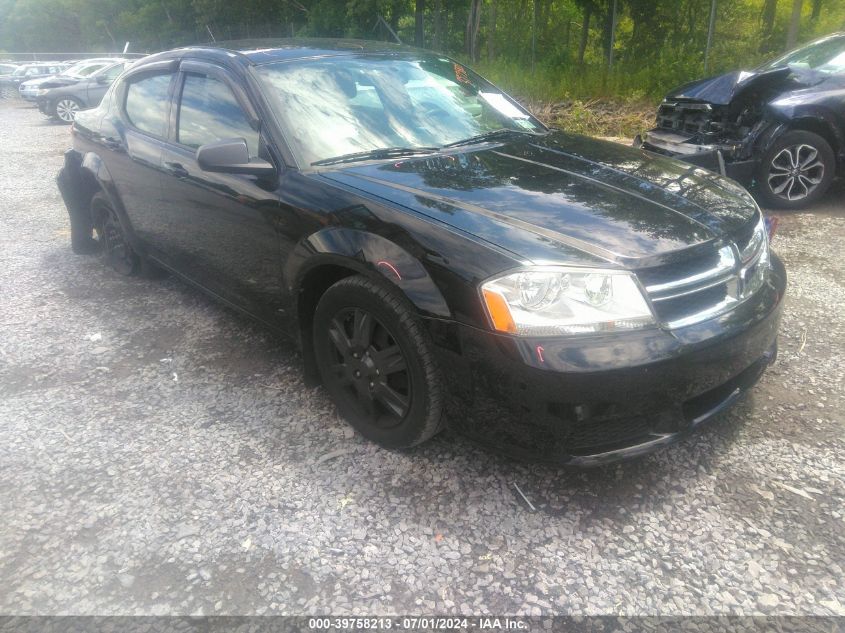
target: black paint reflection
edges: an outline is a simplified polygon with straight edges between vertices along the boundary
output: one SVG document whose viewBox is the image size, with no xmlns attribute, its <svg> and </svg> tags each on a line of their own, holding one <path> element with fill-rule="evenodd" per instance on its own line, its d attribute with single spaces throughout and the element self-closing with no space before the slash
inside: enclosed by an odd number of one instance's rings
<svg viewBox="0 0 845 633">
<path fill-rule="evenodd" d="M 349 167 L 338 179 L 363 181 L 375 189 L 397 189 L 413 197 L 415 208 L 519 253 L 539 258 L 550 255 L 534 249 L 525 250 L 528 241 L 542 241 L 553 250 L 550 242 L 560 241 L 576 246 L 593 244 L 602 250 L 596 254 L 607 259 L 623 261 L 667 254 L 729 234 L 747 224 L 757 209 L 742 190 L 680 162 L 648 157 L 638 150 L 583 138 L 554 134 L 546 138 L 528 140 L 478 151 L 404 160 L 388 164 Z M 529 240 L 513 229 L 527 227 L 538 234 Z M 478 215 L 485 210 L 494 214 L 499 223 L 490 225 L 489 219 Z"/>
</svg>

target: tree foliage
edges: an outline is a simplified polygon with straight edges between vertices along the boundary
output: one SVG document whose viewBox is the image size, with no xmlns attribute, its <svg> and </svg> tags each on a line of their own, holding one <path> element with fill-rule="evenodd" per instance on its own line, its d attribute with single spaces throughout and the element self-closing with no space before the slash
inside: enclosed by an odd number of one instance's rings
<svg viewBox="0 0 845 633">
<path fill-rule="evenodd" d="M 540 99 L 598 95 L 649 96 L 661 93 L 666 87 L 701 75 L 711 0 L 617 0 L 616 36 L 611 40 L 612 0 L 237 0 L 0 0 L 0 50 L 15 52 L 119 52 L 128 40 L 134 52 L 146 52 L 215 40 L 292 36 L 345 37 L 392 40 L 396 34 L 401 40 L 468 59 L 513 89 Z M 751 65 L 783 49 L 789 36 L 802 42 L 821 34 L 845 28 L 845 1 L 837 0 L 719 0 L 710 66 L 714 71 Z M 613 45 L 613 71 L 606 70 L 611 41 Z"/>
</svg>

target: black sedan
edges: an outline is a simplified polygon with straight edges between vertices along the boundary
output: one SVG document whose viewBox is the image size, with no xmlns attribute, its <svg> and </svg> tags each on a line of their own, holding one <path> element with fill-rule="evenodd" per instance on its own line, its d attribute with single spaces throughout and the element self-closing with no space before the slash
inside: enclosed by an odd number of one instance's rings
<svg viewBox="0 0 845 633">
<path fill-rule="evenodd" d="M 845 171 L 845 32 L 827 36 L 788 53 L 751 71 L 736 71 L 686 84 L 670 92 L 659 107 L 655 128 L 635 140 L 635 146 L 707 167 L 729 176 L 750 187 L 765 205 L 790 209 L 807 206 L 825 194 L 837 173 Z"/>
<path fill-rule="evenodd" d="M 412 447 L 435 435 L 444 423 L 513 454 L 590 466 L 642 454 L 678 439 L 733 403 L 755 383 L 773 359 L 786 278 L 782 263 L 770 250 L 761 211 L 745 190 L 711 172 L 635 149 L 550 130 L 491 84 L 452 59 L 405 48 L 348 41 L 296 41 L 221 48 L 190 48 L 158 54 L 136 64 L 116 81 L 97 109 L 78 112 L 59 185 L 70 214 L 73 247 L 77 252 L 98 253 L 118 272 L 131 275 L 164 268 L 299 343 L 308 381 L 321 381 L 345 418 L 366 437 L 390 448 Z"/>
</svg>

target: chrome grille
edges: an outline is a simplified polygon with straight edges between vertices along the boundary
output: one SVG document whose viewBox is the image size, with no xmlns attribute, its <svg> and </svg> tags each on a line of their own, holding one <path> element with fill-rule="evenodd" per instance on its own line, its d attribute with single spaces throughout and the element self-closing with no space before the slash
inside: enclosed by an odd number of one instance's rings
<svg viewBox="0 0 845 633">
<path fill-rule="evenodd" d="M 674 329 L 700 322 L 727 312 L 757 291 L 762 285 L 769 267 L 768 251 L 764 225 L 761 218 L 754 228 L 738 236 L 737 243 L 723 244 L 706 255 L 698 257 L 681 265 L 670 265 L 639 271 L 638 276 L 648 295 L 658 321 L 665 327 Z"/>
</svg>

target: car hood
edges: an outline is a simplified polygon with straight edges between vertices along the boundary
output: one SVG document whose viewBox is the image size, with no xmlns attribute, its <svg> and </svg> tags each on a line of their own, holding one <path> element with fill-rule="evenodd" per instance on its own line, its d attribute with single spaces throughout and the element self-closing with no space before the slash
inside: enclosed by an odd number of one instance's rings
<svg viewBox="0 0 845 633">
<path fill-rule="evenodd" d="M 537 263 L 545 261 L 572 262 L 590 265 L 610 261 L 626 267 L 642 267 L 670 261 L 690 249 L 729 236 L 751 220 L 758 209 L 749 194 L 733 182 L 691 165 L 618 144 L 555 131 L 549 135 L 418 158 L 345 166 L 319 172 L 324 177 L 401 205 Z"/>
<path fill-rule="evenodd" d="M 75 77 L 63 76 L 54 76 L 48 78 L 39 80 L 39 88 L 47 89 L 65 86 L 80 83 L 84 79 Z"/>
<path fill-rule="evenodd" d="M 816 84 L 825 79 L 825 75 L 809 69 L 798 67 L 784 67 L 763 71 L 747 71 L 741 70 L 733 71 L 717 76 L 691 82 L 674 89 L 666 96 L 666 100 L 690 100 L 701 101 L 717 105 L 727 105 L 752 88 L 759 90 L 773 89 L 785 91 Z"/>
</svg>

